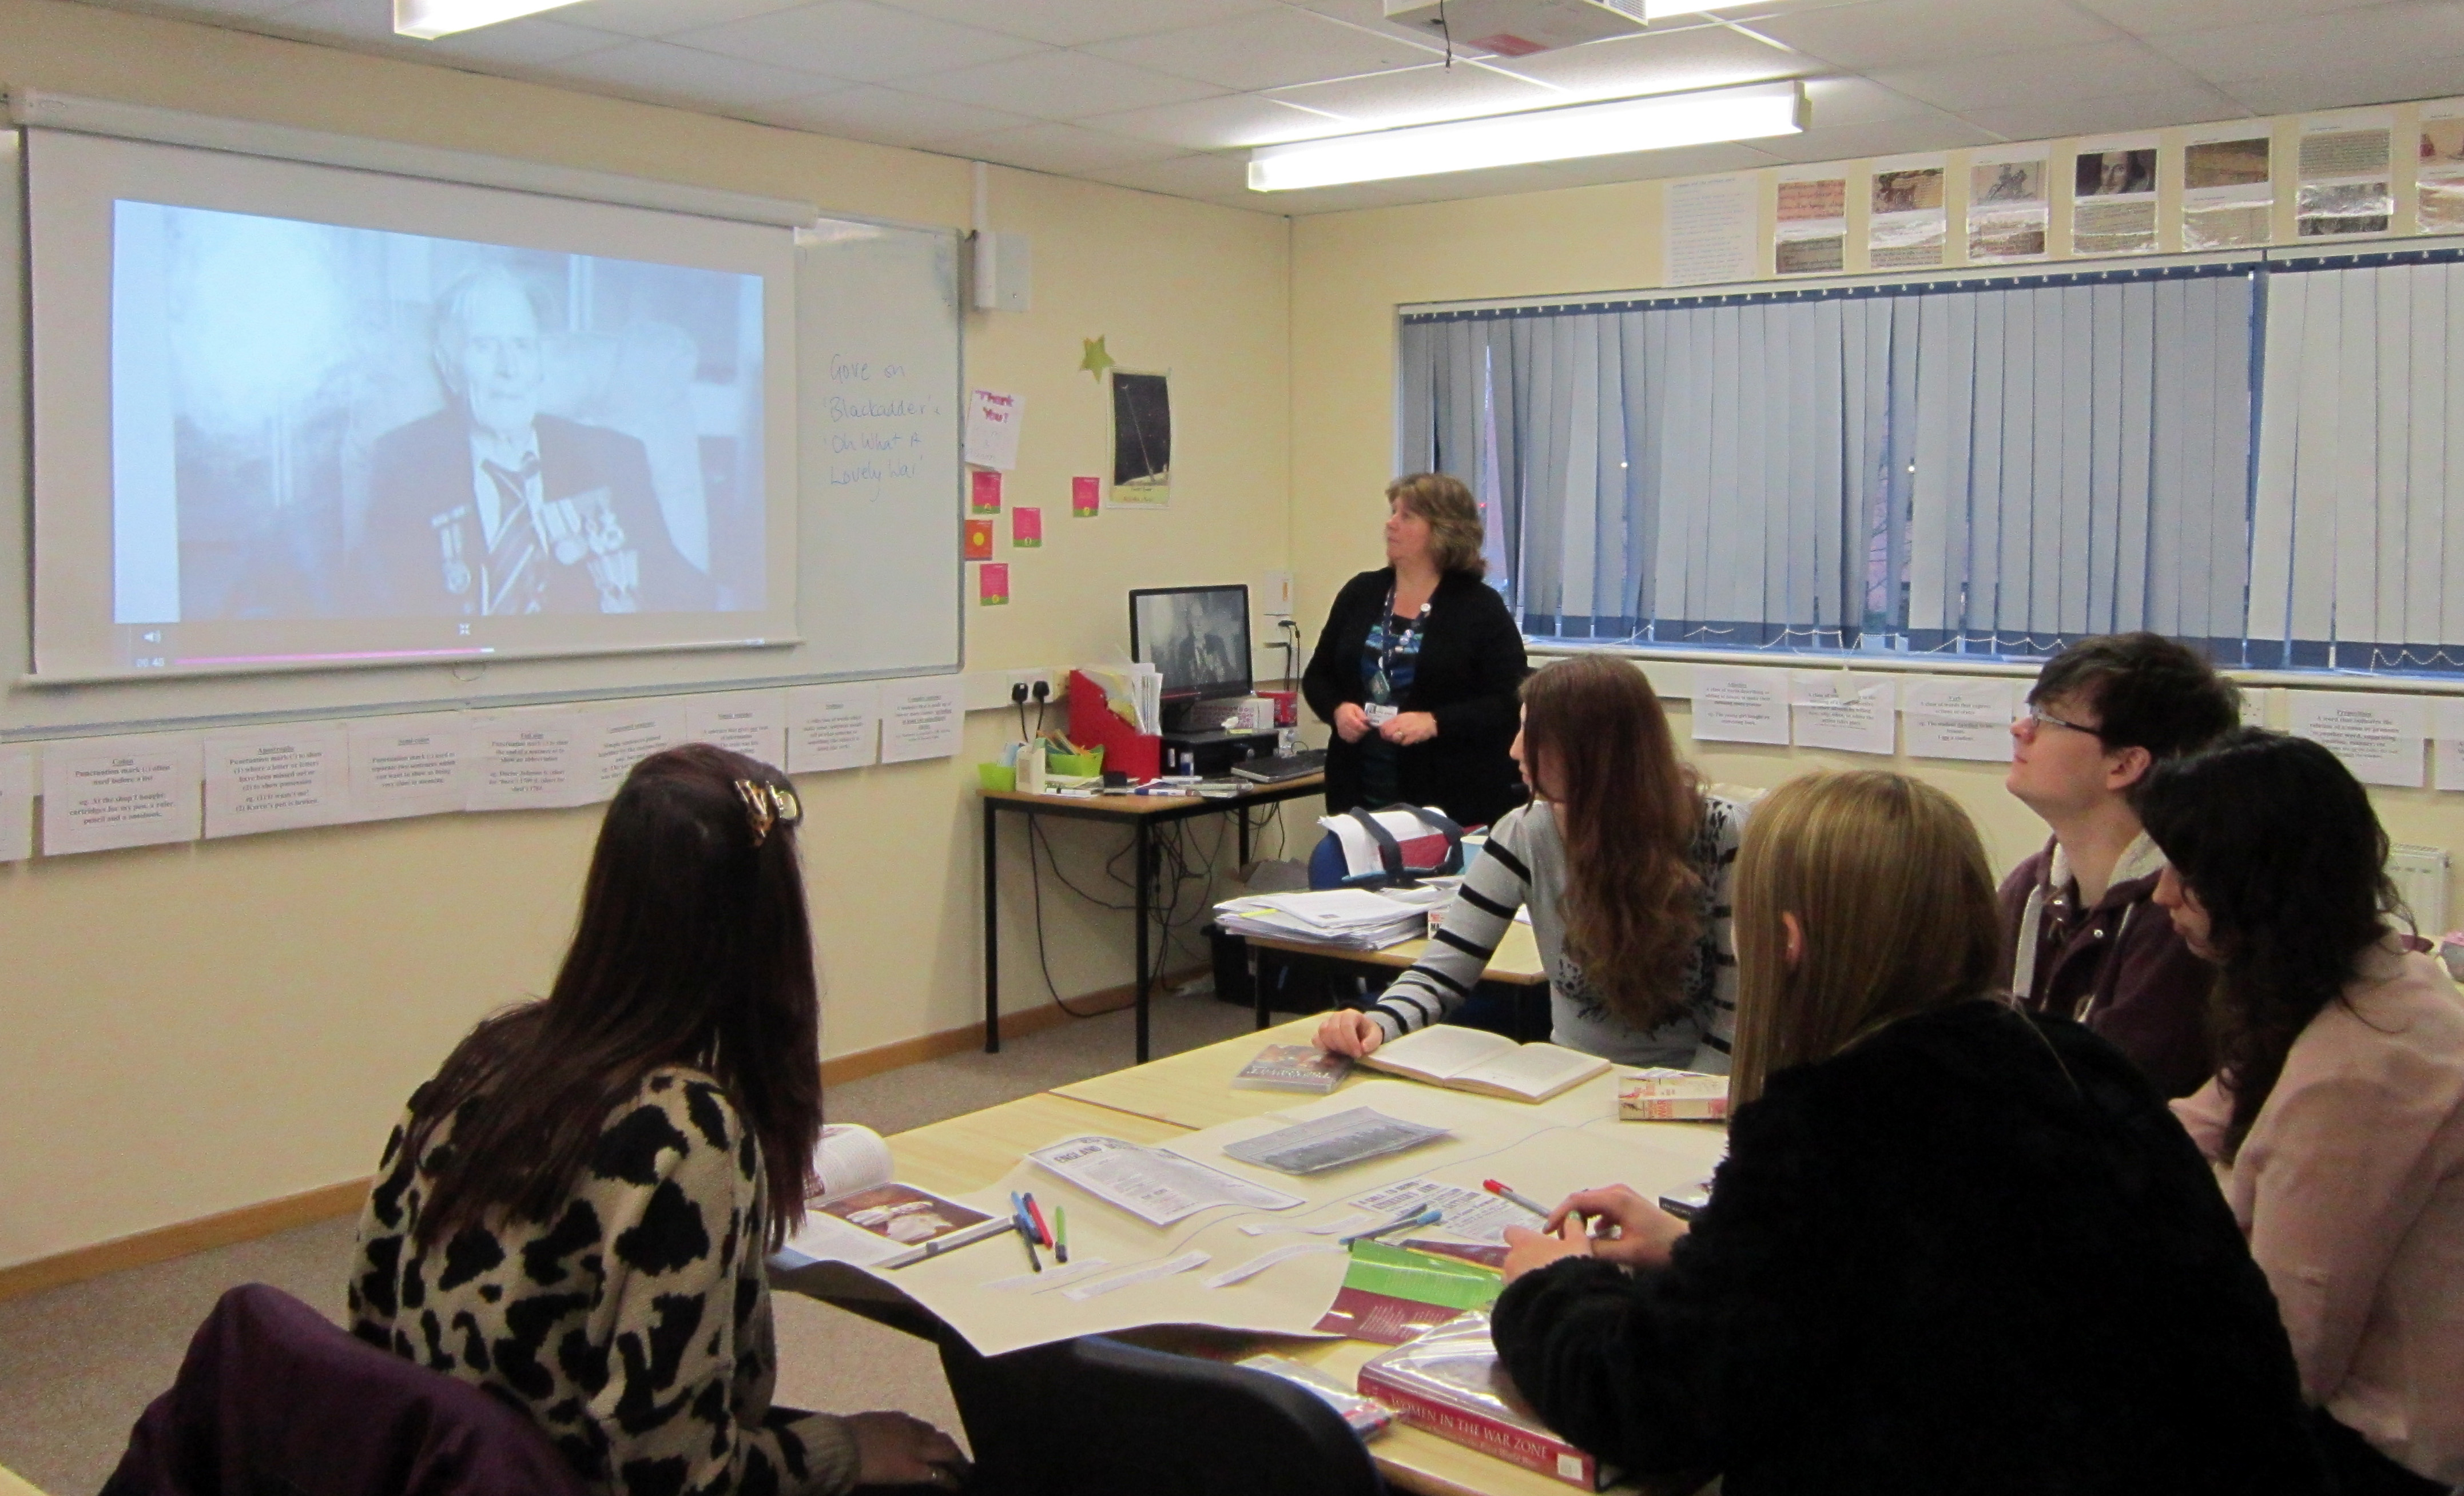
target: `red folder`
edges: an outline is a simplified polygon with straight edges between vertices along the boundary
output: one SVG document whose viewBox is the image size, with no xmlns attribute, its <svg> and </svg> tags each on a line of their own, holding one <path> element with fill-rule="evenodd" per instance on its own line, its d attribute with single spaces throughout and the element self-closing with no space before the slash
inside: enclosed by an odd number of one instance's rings
<svg viewBox="0 0 2464 1496">
<path fill-rule="evenodd" d="M 1083 673 L 1073 671 L 1068 678 L 1069 736 L 1081 748 L 1104 747 L 1106 769 L 1123 772 L 1133 781 L 1154 779 L 1160 773 L 1161 740 L 1157 736 L 1140 734 L 1111 708 L 1106 692 Z"/>
</svg>

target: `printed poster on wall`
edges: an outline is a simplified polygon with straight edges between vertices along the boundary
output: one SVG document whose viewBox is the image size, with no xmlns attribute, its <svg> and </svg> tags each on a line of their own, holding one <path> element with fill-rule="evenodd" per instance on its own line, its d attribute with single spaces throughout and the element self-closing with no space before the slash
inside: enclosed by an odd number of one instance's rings
<svg viewBox="0 0 2464 1496">
<path fill-rule="evenodd" d="M 2082 257 L 2150 253 L 2157 249 L 2157 142 L 2153 134 L 2081 143 L 2074 163 L 2072 253 Z"/>
<path fill-rule="evenodd" d="M 982 389 L 972 389 L 964 433 L 964 461 L 973 466 L 1006 471 L 1016 469 L 1023 423 L 1023 396 Z"/>
<path fill-rule="evenodd" d="M 2048 158 L 2042 145 L 1977 151 L 1970 158 L 1967 232 L 1968 257 L 1971 262 L 1988 263 L 2040 259 L 2046 254 L 2049 219 Z"/>
<path fill-rule="evenodd" d="M 2301 121 L 2295 206 L 2298 237 L 2309 238 L 2385 233 L 2393 212 L 2391 159 L 2392 114 L 2387 110 L 2307 118 Z"/>
<path fill-rule="evenodd" d="M 1012 544 L 1014 548 L 1038 548 L 1042 545 L 1043 534 L 1041 519 L 1041 509 L 1036 507 L 1015 507 L 1011 512 L 1013 522 Z"/>
<path fill-rule="evenodd" d="M 970 509 L 972 514 L 979 516 L 995 516 L 1001 511 L 1002 475 L 997 471 L 978 470 L 970 473 Z"/>
<path fill-rule="evenodd" d="M 990 561 L 994 554 L 994 522 L 991 518 L 970 517 L 963 522 L 964 542 L 963 559 L 967 561 Z"/>
<path fill-rule="evenodd" d="M 1111 372 L 1113 446 L 1112 501 L 1117 506 L 1158 510 L 1169 506 L 1172 447 L 1172 424 L 1167 374 L 1128 372 L 1115 367 Z"/>
<path fill-rule="evenodd" d="M 1692 669 L 1691 735 L 1696 742 L 1739 742 L 1784 746 L 1790 742 L 1789 672 L 1779 669 L 1697 665 Z"/>
<path fill-rule="evenodd" d="M 2417 231 L 2426 233 L 2464 232 L 2464 99 L 2424 105 L 2418 134 L 2417 190 Z"/>
<path fill-rule="evenodd" d="M 1776 183 L 1777 209 L 1774 250 L 1774 271 L 1777 275 L 1841 274 L 1844 270 L 1846 177 L 1828 172 L 1812 176 L 1781 176 Z"/>
<path fill-rule="evenodd" d="M 202 823 L 202 740 L 193 734 L 169 734 L 55 741 L 45 745 L 42 756 L 42 843 L 47 855 L 88 852 L 197 840 Z"/>
<path fill-rule="evenodd" d="M 983 562 L 979 565 L 979 605 L 1003 605 L 1009 602 L 1010 583 L 1008 563 L 1000 562 Z"/>
<path fill-rule="evenodd" d="M 1927 268 L 1942 266 L 1946 253 L 1947 227 L 1943 157 L 1935 156 L 1878 164 L 1874 171 L 1867 239 L 1870 267 L 1875 270 Z"/>
<path fill-rule="evenodd" d="M 2365 784 L 2419 788 L 2424 784 L 2424 742 L 2431 734 L 2429 698 L 2348 692 L 2288 692 L 2290 732 L 2324 745 Z"/>
<path fill-rule="evenodd" d="M 1755 278 L 1757 272 L 1758 182 L 1752 173 L 1739 173 L 1670 183 L 1665 191 L 1663 213 L 1666 285 L 1733 284 Z"/>
<path fill-rule="evenodd" d="M 2275 191 L 2272 176 L 2270 137 L 2244 123 L 2193 134 L 2185 149 L 2183 206 L 2183 247 L 2187 252 L 2263 245 L 2272 239 Z"/>
<path fill-rule="evenodd" d="M 1072 477 L 1071 499 L 1072 517 L 1083 518 L 1096 517 L 1100 512 L 1101 493 L 1100 479 L 1093 475 L 1080 475 Z"/>
</svg>

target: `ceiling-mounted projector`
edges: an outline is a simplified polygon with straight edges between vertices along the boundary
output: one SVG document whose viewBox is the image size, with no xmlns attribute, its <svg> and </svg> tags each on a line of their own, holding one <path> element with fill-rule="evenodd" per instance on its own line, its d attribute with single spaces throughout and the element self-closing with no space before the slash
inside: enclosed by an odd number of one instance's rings
<svg viewBox="0 0 2464 1496">
<path fill-rule="evenodd" d="M 1516 56 L 1613 37 L 1639 33 L 1645 30 L 1645 0 L 1383 0 L 1385 19 L 1422 31 L 1461 48 Z"/>
</svg>

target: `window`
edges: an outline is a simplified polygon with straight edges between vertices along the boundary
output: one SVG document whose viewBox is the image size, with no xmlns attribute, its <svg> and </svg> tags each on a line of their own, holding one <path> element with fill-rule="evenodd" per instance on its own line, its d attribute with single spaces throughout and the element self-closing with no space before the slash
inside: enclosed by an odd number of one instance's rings
<svg viewBox="0 0 2464 1496">
<path fill-rule="evenodd" d="M 2464 670 L 2464 386 L 2450 394 L 2445 350 L 2464 343 L 2464 270 L 2453 249 L 2363 256 L 2278 258 L 1750 294 L 1406 312 L 1400 330 L 1400 468 L 1452 471 L 1473 485 L 1489 517 L 1492 573 L 1534 638 L 1775 649 L 1888 649 L 2002 657 L 2041 655 L 2084 635 L 2143 627 L 2204 642 L 2222 663 Z"/>
</svg>

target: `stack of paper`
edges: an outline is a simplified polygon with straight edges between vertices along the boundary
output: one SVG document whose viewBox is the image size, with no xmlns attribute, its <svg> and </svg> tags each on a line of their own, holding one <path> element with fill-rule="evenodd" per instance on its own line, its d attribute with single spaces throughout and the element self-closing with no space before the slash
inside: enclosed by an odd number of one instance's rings
<svg viewBox="0 0 2464 1496">
<path fill-rule="evenodd" d="M 1160 734 L 1162 677 L 1158 669 L 1151 664 L 1134 663 L 1124 666 L 1110 667 L 1083 666 L 1079 672 L 1104 691 L 1109 706 L 1141 735 Z"/>
<path fill-rule="evenodd" d="M 1420 936 L 1425 931 L 1425 910 L 1364 890 L 1349 889 L 1306 892 L 1272 893 L 1231 899 L 1215 907 L 1219 925 L 1229 934 L 1309 941 L 1347 949 L 1376 950 Z"/>
</svg>

